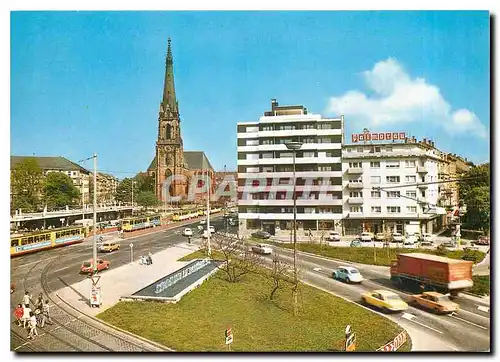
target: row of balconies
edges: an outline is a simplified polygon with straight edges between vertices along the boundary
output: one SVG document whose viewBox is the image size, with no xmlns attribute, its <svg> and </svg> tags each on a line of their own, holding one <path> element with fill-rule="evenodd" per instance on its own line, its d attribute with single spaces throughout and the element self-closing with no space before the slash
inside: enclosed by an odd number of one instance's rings
<svg viewBox="0 0 500 362">
<path fill-rule="evenodd" d="M 362 174 L 363 172 L 363 168 L 361 167 L 349 167 L 347 171 L 348 174 L 356 175 L 357 174 Z M 423 166 L 417 166 L 417 173 L 426 174 L 428 173 L 427 169 Z"/>
<path fill-rule="evenodd" d="M 348 197 L 346 201 L 350 204 L 364 204 L 364 198 L 362 197 Z M 425 203 L 427 202 L 423 199 L 417 199 L 413 201 L 415 201 L 418 203 Z M 391 200 L 397 199 L 399 198 L 387 198 Z M 381 199 L 379 198 L 373 199 L 376 200 Z"/>
<path fill-rule="evenodd" d="M 350 189 L 362 189 L 364 188 L 364 184 L 361 182 L 351 182 L 347 184 L 347 187 Z M 423 189 L 427 189 L 428 187 L 428 185 L 426 184 L 420 184 L 416 187 Z"/>
<path fill-rule="evenodd" d="M 280 200 L 272 199 L 263 200 L 257 199 L 243 199 L 238 201 L 238 205 L 245 206 L 293 206 L 293 199 L 278 199 Z M 321 205 L 319 206 L 338 205 L 342 205 L 343 201 L 342 199 L 328 198 L 322 198 L 318 199 L 296 199 L 296 206 L 314 206 Z"/>
</svg>

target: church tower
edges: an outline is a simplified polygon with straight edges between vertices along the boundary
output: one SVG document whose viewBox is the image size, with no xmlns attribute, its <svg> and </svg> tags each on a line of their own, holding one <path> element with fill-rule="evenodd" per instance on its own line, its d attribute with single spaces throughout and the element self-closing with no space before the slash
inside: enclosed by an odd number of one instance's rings
<svg viewBox="0 0 500 362">
<path fill-rule="evenodd" d="M 173 60 L 171 48 L 171 39 L 168 37 L 168 44 L 166 62 L 166 67 L 164 83 L 163 96 L 160 106 L 158 121 L 158 133 L 156 145 L 156 170 L 155 174 L 156 194 L 158 199 L 164 201 L 162 189 L 163 184 L 167 177 L 174 175 L 184 174 L 185 169 L 184 160 L 183 142 L 181 137 L 180 120 L 178 105 L 175 92 L 173 68 Z M 170 196 L 184 196 L 185 182 L 181 181 L 172 181 L 170 188 Z"/>
</svg>

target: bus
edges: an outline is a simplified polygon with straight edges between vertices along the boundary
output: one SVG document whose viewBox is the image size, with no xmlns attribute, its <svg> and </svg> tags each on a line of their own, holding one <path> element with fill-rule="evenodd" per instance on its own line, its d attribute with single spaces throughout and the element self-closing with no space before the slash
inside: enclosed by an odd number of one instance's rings
<svg viewBox="0 0 500 362">
<path fill-rule="evenodd" d="M 11 244 L 10 251 L 11 257 L 40 251 L 69 245 L 84 242 L 86 227 L 70 227 L 68 228 L 64 228 L 40 231 L 35 232 L 24 235 L 19 235 L 11 237 Z"/>
</svg>

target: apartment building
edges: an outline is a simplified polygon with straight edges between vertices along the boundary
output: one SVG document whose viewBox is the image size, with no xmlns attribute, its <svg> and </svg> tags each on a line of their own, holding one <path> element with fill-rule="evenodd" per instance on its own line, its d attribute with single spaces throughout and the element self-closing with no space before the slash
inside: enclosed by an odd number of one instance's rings
<svg viewBox="0 0 500 362">
<path fill-rule="evenodd" d="M 116 192 L 117 188 L 119 182 L 117 178 L 109 174 L 103 173 L 98 171 L 96 175 L 97 185 L 96 184 L 97 191 L 96 200 L 98 204 L 113 204 L 115 201 Z"/>
<path fill-rule="evenodd" d="M 318 114 L 310 114 L 303 105 L 281 106 L 273 98 L 270 109 L 257 121 L 237 123 L 238 210 L 240 225 L 239 234 L 245 236 L 257 230 L 265 230 L 276 236 L 289 237 L 293 226 L 293 151 L 287 148 L 286 142 L 302 142 L 301 148 L 296 151 L 295 164 L 296 175 L 297 223 L 299 238 L 308 235 L 314 235 L 324 230 L 340 230 L 342 215 L 342 172 L 341 149 L 343 138 L 343 116 L 336 118 L 324 118 Z"/>
<path fill-rule="evenodd" d="M 363 231 L 376 232 L 398 232 L 402 233 L 421 232 L 432 233 L 436 226 L 438 217 L 443 214 L 443 209 L 436 206 L 438 202 L 439 194 L 438 184 L 431 183 L 439 180 L 438 166 L 443 158 L 441 152 L 426 142 L 417 142 L 415 138 L 407 138 L 405 133 L 371 133 L 364 132 L 352 137 L 353 143 L 344 145 L 342 150 L 343 164 L 343 181 L 344 211 L 343 230 L 346 235 L 358 234 Z"/>
</svg>

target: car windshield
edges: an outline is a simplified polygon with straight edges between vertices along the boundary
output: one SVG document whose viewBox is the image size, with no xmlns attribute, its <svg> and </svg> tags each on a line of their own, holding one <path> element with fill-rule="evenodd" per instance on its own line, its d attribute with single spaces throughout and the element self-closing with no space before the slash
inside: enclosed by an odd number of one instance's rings
<svg viewBox="0 0 500 362">
<path fill-rule="evenodd" d="M 85 267 L 90 267 L 91 265 L 91 263 L 89 262 L 84 262 L 83 265 Z"/>
<path fill-rule="evenodd" d="M 438 302 L 449 302 L 450 300 L 448 296 L 444 295 L 440 296 L 437 299 Z"/>
<path fill-rule="evenodd" d="M 352 269 L 348 271 L 350 272 L 348 273 L 353 274 L 359 274 L 359 271 L 355 269 Z"/>
<path fill-rule="evenodd" d="M 400 299 L 401 298 L 397 295 L 393 294 L 388 294 L 390 295 L 386 295 L 385 298 L 387 300 L 395 301 L 399 301 Z"/>
</svg>

